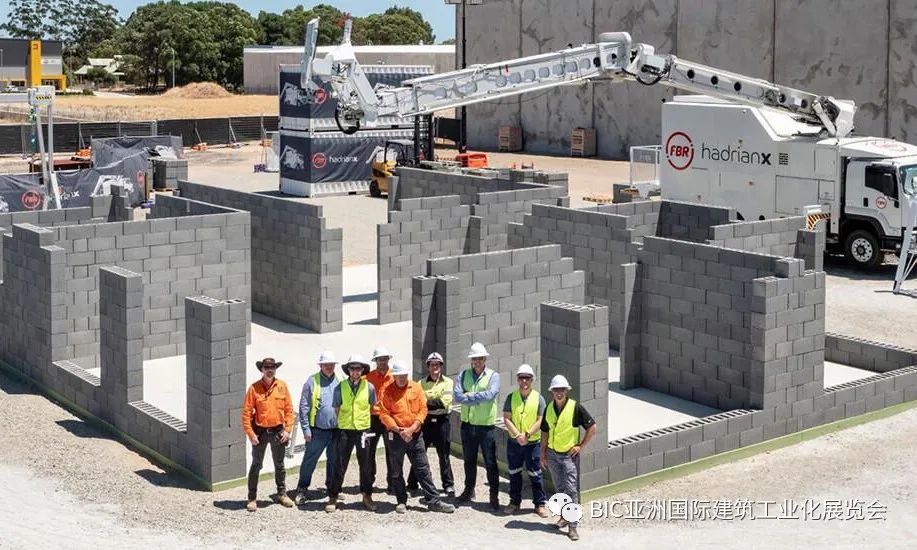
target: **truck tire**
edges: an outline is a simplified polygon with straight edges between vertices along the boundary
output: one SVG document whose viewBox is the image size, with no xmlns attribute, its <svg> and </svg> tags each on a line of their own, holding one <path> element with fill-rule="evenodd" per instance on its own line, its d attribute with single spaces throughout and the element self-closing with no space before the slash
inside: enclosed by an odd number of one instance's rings
<svg viewBox="0 0 917 550">
<path fill-rule="evenodd" d="M 879 246 L 878 240 L 871 232 L 864 230 L 855 230 L 848 235 L 845 241 L 844 250 L 845 256 L 855 267 L 867 269 L 875 267 L 879 265 L 884 255 Z"/>
<path fill-rule="evenodd" d="M 371 197 L 377 198 L 381 197 L 381 191 L 377 182 L 374 179 L 370 184 L 369 189 Z"/>
</svg>

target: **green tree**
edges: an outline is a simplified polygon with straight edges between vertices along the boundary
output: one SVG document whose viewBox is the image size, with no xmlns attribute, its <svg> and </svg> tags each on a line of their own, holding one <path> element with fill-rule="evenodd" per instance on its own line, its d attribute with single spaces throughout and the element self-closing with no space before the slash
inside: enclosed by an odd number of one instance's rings
<svg viewBox="0 0 917 550">
<path fill-rule="evenodd" d="M 420 12 L 407 7 L 394 6 L 394 7 L 389 8 L 382 14 L 385 16 L 401 15 L 412 19 L 415 23 L 417 25 L 425 31 L 426 36 L 423 40 L 425 44 L 431 44 L 435 43 L 435 36 L 432 27 L 424 18 Z"/>
<path fill-rule="evenodd" d="M 310 9 L 306 9 L 301 6 L 286 10 L 281 15 L 285 20 L 284 31 L 285 40 L 289 43 L 298 45 L 304 43 L 306 24 L 312 19 L 316 17 L 320 18 L 319 28 L 318 45 L 335 45 L 340 42 L 343 32 L 340 24 L 344 14 L 338 8 L 325 4 L 319 4 Z"/>
<path fill-rule="evenodd" d="M 117 78 L 103 68 L 99 67 L 91 67 L 86 74 L 86 78 L 97 87 L 111 87 L 117 82 Z"/>
<path fill-rule="evenodd" d="M 451 39 L 447 39 L 442 42 L 442 45 L 454 45 L 457 43 L 456 42 L 455 38 L 449 38 Z"/>
<path fill-rule="evenodd" d="M 237 88 L 241 87 L 243 79 L 243 53 L 244 47 L 257 43 L 261 34 L 261 30 L 256 20 L 246 11 L 234 4 L 219 2 L 209 1 L 190 4 L 188 6 L 198 11 L 203 17 L 209 21 L 209 27 L 212 32 L 211 41 L 217 44 L 219 53 L 214 68 L 216 81 L 224 86 Z"/>
<path fill-rule="evenodd" d="M 432 43 L 432 33 L 422 25 L 417 22 L 413 17 L 398 13 L 396 14 L 373 14 L 355 21 L 354 26 L 360 28 L 360 38 L 371 44 L 380 45 Z"/>
<path fill-rule="evenodd" d="M 258 15 L 257 20 L 261 33 L 260 43 L 264 45 L 292 45 L 292 41 L 286 38 L 285 31 L 285 19 L 283 15 L 262 11 Z"/>
</svg>

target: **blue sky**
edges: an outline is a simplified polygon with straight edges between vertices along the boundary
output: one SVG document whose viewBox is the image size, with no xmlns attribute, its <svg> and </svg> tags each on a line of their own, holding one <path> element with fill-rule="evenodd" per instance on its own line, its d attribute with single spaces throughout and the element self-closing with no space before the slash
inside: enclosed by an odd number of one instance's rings
<svg viewBox="0 0 917 550">
<path fill-rule="evenodd" d="M 406 6 L 421 12 L 432 25 L 437 42 L 454 37 L 455 33 L 454 14 L 455 6 L 445 4 L 444 0 L 329 0 L 306 2 L 290 0 L 239 0 L 234 3 L 256 15 L 261 10 L 277 12 L 300 5 L 307 7 L 322 3 L 334 5 L 343 11 L 347 11 L 356 16 L 364 16 L 370 13 L 380 12 L 393 5 Z M 151 3 L 146 0 L 102 0 L 117 8 L 122 18 L 126 18 L 137 6 Z M 0 0 L 0 21 L 6 22 L 8 11 L 8 2 Z"/>
</svg>

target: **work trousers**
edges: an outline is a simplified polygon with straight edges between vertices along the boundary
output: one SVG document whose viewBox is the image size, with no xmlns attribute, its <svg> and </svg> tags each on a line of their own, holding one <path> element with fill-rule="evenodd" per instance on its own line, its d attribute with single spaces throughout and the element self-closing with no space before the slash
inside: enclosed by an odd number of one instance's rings
<svg viewBox="0 0 917 550">
<path fill-rule="evenodd" d="M 376 436 L 370 442 L 371 453 L 373 458 L 372 465 L 370 486 L 374 488 L 376 479 L 376 463 L 375 459 L 377 447 L 380 439 L 383 440 L 383 444 L 385 449 L 386 477 L 386 485 L 389 490 L 391 487 L 391 482 L 393 475 L 389 461 L 389 442 L 386 435 L 387 431 L 384 425 L 377 415 L 372 415 L 370 429 Z"/>
<path fill-rule="evenodd" d="M 451 444 L 451 428 L 448 415 L 428 415 L 425 420 L 422 429 L 423 438 L 426 448 L 434 447 L 438 456 L 441 481 L 444 491 L 454 490 L 454 478 L 451 466 L 450 448 Z M 407 483 L 409 488 L 416 488 L 418 484 L 415 472 L 411 467 Z"/>
<path fill-rule="evenodd" d="M 507 441 L 507 458 L 510 487 L 509 491 L 511 504 L 521 505 L 523 478 L 523 469 L 527 473 L 532 489 L 533 502 L 536 507 L 544 505 L 547 500 L 544 487 L 540 462 L 541 445 L 539 441 L 530 442 L 523 446 L 518 444 L 515 440 L 511 439 Z"/>
<path fill-rule="evenodd" d="M 369 437 L 371 434 L 371 430 L 350 430 L 338 429 L 335 438 L 335 452 L 337 459 L 335 470 L 331 485 L 328 490 L 329 496 L 335 498 L 340 494 L 351 456 L 355 448 L 359 469 L 359 484 L 360 492 L 364 494 L 372 492 L 372 466 L 375 461 L 375 456 L 370 449 Z"/>
<path fill-rule="evenodd" d="M 491 496 L 497 495 L 499 491 L 499 474 L 496 455 L 495 428 L 491 426 L 477 426 L 463 421 L 461 425 L 462 454 L 464 465 L 466 491 L 473 491 L 476 485 L 477 471 L 477 457 L 479 448 L 485 463 L 486 474 Z"/>
<path fill-rule="evenodd" d="M 390 451 L 390 468 L 394 475 L 392 479 L 392 489 L 395 494 L 398 503 L 405 504 L 407 500 L 407 494 L 405 482 L 402 474 L 405 456 L 410 461 L 411 471 L 415 473 L 418 483 L 429 506 L 437 503 L 440 499 L 433 482 L 432 475 L 426 453 L 426 447 L 422 433 L 417 433 L 410 442 L 405 442 L 397 433 L 389 432 L 388 447 Z"/>
<path fill-rule="evenodd" d="M 312 439 L 306 446 L 300 471 L 297 491 L 304 491 L 309 489 L 315 468 L 322 453 L 326 453 L 326 462 L 325 485 L 326 489 L 331 487 L 335 468 L 336 457 L 334 441 L 336 429 L 323 429 L 311 427 Z"/>
<path fill-rule="evenodd" d="M 578 459 L 565 453 L 558 453 L 549 448 L 546 454 L 546 462 L 553 482 L 555 493 L 563 493 L 572 498 L 575 503 L 579 501 L 578 488 Z M 578 524 L 574 522 L 569 525 L 575 528 Z"/>
<path fill-rule="evenodd" d="M 285 445 L 279 441 L 283 432 L 283 424 L 269 428 L 255 426 L 254 431 L 259 440 L 258 444 L 252 446 L 252 463 L 248 475 L 248 500 L 255 500 L 257 495 L 257 488 L 265 454 L 268 446 L 270 446 L 275 473 L 275 480 L 278 494 L 284 494 L 286 489 L 285 482 L 286 473 L 284 465 L 284 459 Z"/>
</svg>

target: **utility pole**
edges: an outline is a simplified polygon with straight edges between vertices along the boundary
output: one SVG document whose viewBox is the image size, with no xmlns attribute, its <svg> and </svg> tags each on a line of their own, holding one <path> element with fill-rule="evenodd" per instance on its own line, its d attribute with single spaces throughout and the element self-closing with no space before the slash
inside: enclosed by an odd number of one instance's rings
<svg viewBox="0 0 917 550">
<path fill-rule="evenodd" d="M 172 88 L 176 87 L 175 86 L 175 52 L 174 47 L 170 45 L 172 56 L 171 70 L 172 76 Z"/>
<path fill-rule="evenodd" d="M 5 67 L 3 59 L 3 50 L 4 49 L 0 48 L 0 82 L 6 82 L 5 78 Z"/>
<path fill-rule="evenodd" d="M 453 4 L 457 6 L 461 5 L 461 32 L 462 36 L 461 43 L 461 69 L 467 68 L 467 46 L 466 23 L 466 10 L 468 5 L 482 5 L 484 0 L 445 0 L 446 4 Z M 461 106 L 460 133 L 458 148 L 460 153 L 467 153 L 467 107 Z"/>
</svg>

